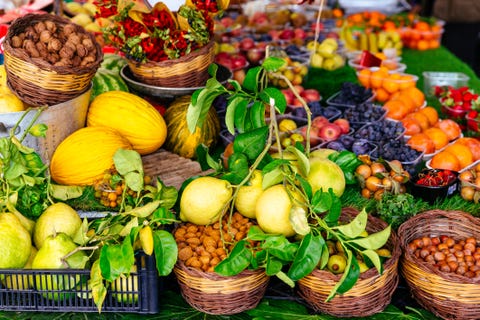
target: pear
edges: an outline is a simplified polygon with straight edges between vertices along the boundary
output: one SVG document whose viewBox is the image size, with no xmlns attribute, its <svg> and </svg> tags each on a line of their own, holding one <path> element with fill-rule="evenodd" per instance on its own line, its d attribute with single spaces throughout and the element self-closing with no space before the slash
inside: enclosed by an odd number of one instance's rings
<svg viewBox="0 0 480 320">
<path fill-rule="evenodd" d="M 31 252 L 32 245 L 30 233 L 25 229 L 18 218 L 13 213 L 5 212 L 0 214 L 0 239 L 2 239 L 2 244 L 0 247 L 0 269 L 18 269 L 23 267 L 28 260 Z"/>
<path fill-rule="evenodd" d="M 73 237 L 77 231 L 81 226 L 82 222 L 77 212 L 67 204 L 59 202 L 51 205 L 41 214 L 36 223 L 34 228 L 33 239 L 36 247 L 39 249 L 43 246 L 44 239 L 48 236 L 53 234 L 62 232 L 65 233 L 71 237 Z"/>
<path fill-rule="evenodd" d="M 6 287 L 10 289 L 17 290 L 23 290 L 27 289 L 33 285 L 34 281 L 33 275 L 29 274 L 12 274 L 10 275 L 6 275 L 2 282 L 3 282 Z M 31 251 L 29 258 L 26 263 L 23 267 L 23 269 L 31 269 L 33 261 L 38 251 L 33 245 Z"/>
<path fill-rule="evenodd" d="M 88 258 L 84 251 L 78 251 L 66 258 L 65 257 L 73 252 L 77 247 L 69 235 L 61 232 L 56 234 L 48 236 L 45 240 L 42 247 L 38 251 L 32 263 L 32 269 L 81 269 L 85 267 Z M 65 273 L 61 274 L 56 274 L 43 274 L 35 276 L 36 288 L 43 291 L 43 295 L 49 299 L 60 300 L 64 300 L 75 293 L 61 292 L 74 289 L 80 282 L 80 276 L 76 276 Z M 59 293 L 52 292 L 59 290 Z"/>
</svg>

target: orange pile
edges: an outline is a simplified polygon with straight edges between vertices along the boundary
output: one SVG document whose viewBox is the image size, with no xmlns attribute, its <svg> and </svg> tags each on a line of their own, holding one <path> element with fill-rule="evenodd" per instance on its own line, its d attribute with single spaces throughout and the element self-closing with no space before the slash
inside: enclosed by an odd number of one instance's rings
<svg viewBox="0 0 480 320">
<path fill-rule="evenodd" d="M 398 92 L 410 88 L 415 87 L 418 77 L 410 74 L 400 73 L 391 73 L 387 67 L 383 66 L 378 68 L 368 68 L 358 71 L 357 76 L 359 81 L 364 87 L 373 89 L 371 90 L 376 94 L 375 100 L 381 102 L 385 102 Z"/>
<path fill-rule="evenodd" d="M 430 167 L 437 169 L 447 169 L 455 171 L 459 171 L 463 169 L 480 159 L 480 141 L 470 137 L 462 137 L 457 140 L 438 153 L 434 155 L 430 161 Z"/>
<path fill-rule="evenodd" d="M 461 128 L 456 122 L 450 119 L 445 119 L 438 121 L 438 115 L 432 109 L 436 111 L 433 107 L 426 107 L 419 111 L 429 120 L 437 119 L 436 123 L 432 125 L 428 122 L 429 126 L 417 133 L 412 134 L 407 141 L 407 145 L 416 150 L 422 151 L 426 154 L 431 154 L 438 151 L 443 148 L 444 148 L 452 141 L 460 137 L 461 133 Z M 425 108 L 427 111 L 423 111 Z"/>
<path fill-rule="evenodd" d="M 443 34 L 443 29 L 442 25 L 436 24 L 430 24 L 424 21 L 419 21 L 412 26 L 404 28 L 401 32 L 401 36 L 404 46 L 413 49 L 419 50 L 423 50 L 434 49 L 440 47 L 442 32 Z"/>
<path fill-rule="evenodd" d="M 397 120 L 402 120 L 408 115 L 415 112 L 420 110 L 423 105 L 425 101 L 425 96 L 422 91 L 414 86 L 404 89 L 402 89 L 395 93 L 384 103 L 383 108 L 386 109 L 386 117 L 390 119 Z"/>
</svg>

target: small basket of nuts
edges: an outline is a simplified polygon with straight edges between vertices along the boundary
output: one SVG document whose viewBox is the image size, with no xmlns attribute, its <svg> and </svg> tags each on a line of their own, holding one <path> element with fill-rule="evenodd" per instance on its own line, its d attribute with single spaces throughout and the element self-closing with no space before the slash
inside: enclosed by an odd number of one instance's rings
<svg viewBox="0 0 480 320">
<path fill-rule="evenodd" d="M 103 53 L 100 46 L 93 35 L 80 26 L 70 22 L 68 19 L 50 14 L 28 14 L 13 21 L 9 29 L 4 42 L 4 62 L 7 73 L 8 84 L 11 90 L 24 102 L 33 106 L 54 105 L 70 100 L 87 91 L 90 87 L 91 81 L 103 59 Z"/>
<path fill-rule="evenodd" d="M 444 319 L 478 319 L 480 311 L 480 219 L 467 212 L 459 211 L 445 211 L 436 209 L 420 213 L 403 223 L 398 229 L 398 233 L 403 251 L 400 269 L 415 299 L 427 310 Z"/>
<path fill-rule="evenodd" d="M 262 268 L 253 270 L 247 269 L 234 276 L 223 276 L 216 273 L 213 268 L 221 261 L 227 257 L 227 252 L 233 249 L 234 243 L 246 237 L 248 230 L 253 224 L 249 219 L 244 217 L 238 213 L 234 213 L 230 221 L 230 228 L 228 214 L 222 219 L 222 223 L 218 222 L 208 226 L 198 225 L 189 222 L 180 224 L 174 231 L 174 236 L 179 250 L 177 263 L 173 269 L 180 287 L 182 296 L 192 307 L 207 314 L 222 315 L 231 315 L 255 308 L 263 297 L 269 281 L 269 277 Z"/>
</svg>

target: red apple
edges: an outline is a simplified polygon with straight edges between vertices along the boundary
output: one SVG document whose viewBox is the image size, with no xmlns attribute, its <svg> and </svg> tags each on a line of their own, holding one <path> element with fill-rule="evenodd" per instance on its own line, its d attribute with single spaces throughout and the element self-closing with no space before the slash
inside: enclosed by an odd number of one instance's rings
<svg viewBox="0 0 480 320">
<path fill-rule="evenodd" d="M 312 127 L 315 127 L 319 129 L 323 127 L 324 125 L 329 124 L 329 120 L 326 117 L 322 116 L 317 116 L 312 119 Z"/>
<path fill-rule="evenodd" d="M 300 94 L 306 101 L 307 102 L 311 102 L 320 100 L 320 93 L 315 89 L 306 89 Z"/>
<path fill-rule="evenodd" d="M 255 42 L 252 38 L 248 37 L 247 37 L 245 38 L 244 38 L 240 41 L 239 46 L 240 49 L 246 51 L 251 49 L 255 47 Z"/>
<path fill-rule="evenodd" d="M 343 134 L 348 134 L 350 131 L 350 125 L 348 120 L 344 118 L 339 118 L 335 120 L 332 122 L 340 127 Z"/>
<path fill-rule="evenodd" d="M 232 26 L 235 22 L 233 18 L 229 17 L 224 17 L 220 19 L 220 23 L 226 28 L 228 28 Z"/>
<path fill-rule="evenodd" d="M 318 128 L 311 126 L 310 131 L 309 137 L 310 139 L 310 144 L 311 146 L 315 146 L 319 144 L 321 141 L 319 138 L 319 132 Z M 299 129 L 299 130 L 302 135 L 306 140 L 307 138 L 307 126 L 304 126 Z"/>
<path fill-rule="evenodd" d="M 247 52 L 247 57 L 248 61 L 255 64 L 260 62 L 265 56 L 265 49 L 255 47 L 250 49 Z"/>
<path fill-rule="evenodd" d="M 274 39 L 274 41 L 279 39 L 280 32 L 277 30 L 276 30 L 273 29 L 268 31 L 268 35 L 270 35 L 272 39 L 273 41 Z"/>
<path fill-rule="evenodd" d="M 317 23 L 316 22 L 311 24 L 311 29 L 312 31 L 316 31 L 318 29 L 320 31 L 322 31 L 324 28 L 323 22 L 322 24 L 321 22 Z"/>
<path fill-rule="evenodd" d="M 294 36 L 296 39 L 300 39 L 304 40 L 307 36 L 306 32 L 301 28 L 295 28 L 294 31 Z"/>
<path fill-rule="evenodd" d="M 294 96 L 293 92 L 289 89 L 282 89 L 281 91 L 285 97 L 287 105 L 291 105 L 293 104 Z"/>
<path fill-rule="evenodd" d="M 291 29 L 286 29 L 282 31 L 281 31 L 279 35 L 279 39 L 285 40 L 289 40 L 294 38 L 295 36 L 295 32 Z"/>
<path fill-rule="evenodd" d="M 320 128 L 318 134 L 320 138 L 326 141 L 330 141 L 337 140 L 340 136 L 342 133 L 342 129 L 337 125 L 333 123 L 327 123 Z"/>
<path fill-rule="evenodd" d="M 235 54 L 231 56 L 232 64 L 232 70 L 235 70 L 240 69 L 246 66 L 247 65 L 247 61 L 246 57 L 240 54 Z"/>
</svg>

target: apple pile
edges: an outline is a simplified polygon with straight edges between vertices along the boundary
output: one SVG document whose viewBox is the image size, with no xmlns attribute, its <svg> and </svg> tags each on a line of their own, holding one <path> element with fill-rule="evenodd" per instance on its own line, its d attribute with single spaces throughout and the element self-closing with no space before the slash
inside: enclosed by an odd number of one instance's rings
<svg viewBox="0 0 480 320">
<path fill-rule="evenodd" d="M 241 39 L 238 45 L 239 50 L 245 55 L 249 63 L 254 64 L 252 65 L 258 64 L 265 58 L 265 54 L 266 50 L 267 42 L 263 41 L 256 41 L 251 37 L 248 36 Z"/>
<path fill-rule="evenodd" d="M 238 53 L 233 53 L 222 51 L 224 52 L 219 52 L 215 57 L 215 63 L 222 65 L 233 71 L 240 69 L 245 68 L 248 64 L 247 58 L 242 54 Z"/>
<path fill-rule="evenodd" d="M 299 129 L 301 133 L 305 139 L 309 136 L 311 145 L 314 146 L 315 142 L 319 141 L 319 137 L 323 141 L 332 141 L 337 140 L 340 136 L 345 134 L 349 134 L 350 130 L 350 125 L 348 120 L 344 118 L 339 118 L 331 122 L 324 116 L 317 116 L 312 119 L 312 123 L 309 134 L 307 134 L 307 126 L 304 126 Z"/>
<path fill-rule="evenodd" d="M 300 85 L 295 85 L 294 88 L 298 95 L 304 99 L 307 104 L 312 102 L 321 101 L 321 96 L 320 92 L 316 89 L 312 88 L 307 89 Z M 291 108 L 301 108 L 303 107 L 299 99 L 295 95 L 293 91 L 289 87 L 281 90 L 286 100 L 287 105 Z"/>
</svg>

